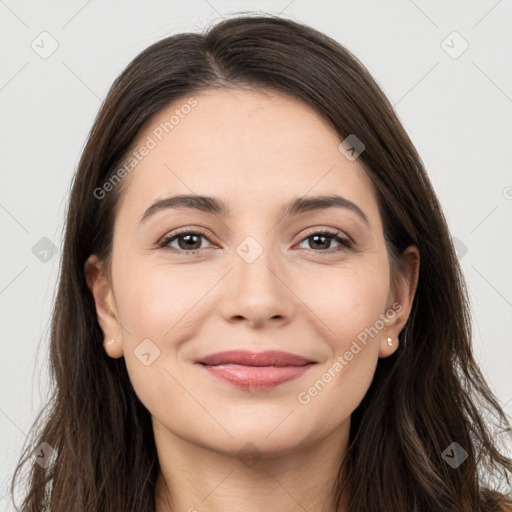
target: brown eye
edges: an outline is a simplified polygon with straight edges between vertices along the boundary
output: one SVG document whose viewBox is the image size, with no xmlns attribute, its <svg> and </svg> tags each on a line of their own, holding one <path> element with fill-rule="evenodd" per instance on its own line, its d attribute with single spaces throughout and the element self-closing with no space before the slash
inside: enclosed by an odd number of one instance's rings
<svg viewBox="0 0 512 512">
<path fill-rule="evenodd" d="M 180 252 L 184 252 L 193 253 L 203 248 L 202 246 L 202 239 L 209 241 L 209 239 L 205 235 L 200 232 L 192 231 L 183 231 L 171 235 L 163 239 L 159 245 L 161 248 L 168 247 L 176 250 Z M 172 246 L 170 245 L 177 241 L 177 245 Z"/>
<path fill-rule="evenodd" d="M 350 249 L 352 246 L 351 242 L 347 239 L 340 236 L 339 232 L 324 231 L 320 232 L 314 233 L 303 239 L 302 243 L 309 240 L 308 244 L 310 249 L 316 252 L 334 252 L 345 249 Z M 340 245 L 331 251 L 329 251 L 332 247 L 333 240 Z"/>
</svg>

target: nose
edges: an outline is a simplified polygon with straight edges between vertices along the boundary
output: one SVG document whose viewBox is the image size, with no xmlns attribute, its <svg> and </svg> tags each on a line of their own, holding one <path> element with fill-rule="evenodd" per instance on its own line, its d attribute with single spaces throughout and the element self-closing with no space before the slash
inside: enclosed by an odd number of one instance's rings
<svg viewBox="0 0 512 512">
<path fill-rule="evenodd" d="M 233 255 L 231 271 L 224 277 L 221 301 L 219 306 L 222 317 L 227 321 L 232 323 L 245 321 L 251 327 L 262 327 L 270 321 L 284 325 L 290 322 L 296 310 L 296 304 L 286 270 L 283 265 L 278 262 L 278 258 L 270 254 L 271 251 L 265 250 L 253 261 L 236 252 Z"/>
</svg>

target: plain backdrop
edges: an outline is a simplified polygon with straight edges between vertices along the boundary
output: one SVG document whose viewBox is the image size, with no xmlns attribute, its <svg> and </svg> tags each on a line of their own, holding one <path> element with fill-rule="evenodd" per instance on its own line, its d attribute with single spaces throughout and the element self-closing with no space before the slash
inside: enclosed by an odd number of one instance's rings
<svg viewBox="0 0 512 512">
<path fill-rule="evenodd" d="M 474 352 L 491 386 L 508 414 L 512 412 L 512 99 L 512 1 L 490 1 L 309 1 L 301 0 L 227 2 L 222 0 L 160 1 L 40 1 L 0 0 L 0 142 L 0 220 L 1 224 L 0 279 L 0 308 L 2 331 L 0 366 L 0 511 L 12 510 L 6 487 L 35 416 L 45 402 L 49 389 L 47 362 L 49 323 L 60 265 L 65 209 L 71 181 L 92 122 L 113 80 L 138 53 L 157 40 L 177 32 L 198 31 L 232 13 L 244 11 L 278 13 L 313 26 L 346 46 L 366 65 L 390 99 L 423 160 L 446 213 L 469 287 L 474 325 Z"/>
</svg>

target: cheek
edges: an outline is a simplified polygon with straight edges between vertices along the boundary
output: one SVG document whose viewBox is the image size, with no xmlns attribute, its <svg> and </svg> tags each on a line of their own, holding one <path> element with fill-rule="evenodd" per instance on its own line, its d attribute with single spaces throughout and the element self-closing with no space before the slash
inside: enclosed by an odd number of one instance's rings
<svg viewBox="0 0 512 512">
<path fill-rule="evenodd" d="M 183 332 L 184 326 L 189 325 L 191 320 L 194 316 L 194 307 L 211 286 L 208 282 L 198 279 L 198 273 L 176 265 L 172 268 L 159 265 L 155 266 L 135 265 L 131 271 L 127 270 L 119 273 L 116 302 L 120 303 L 118 310 L 124 326 L 128 332 L 127 338 L 131 344 L 140 342 L 140 338 L 154 338 L 156 342 L 160 343 L 179 332 Z"/>
<path fill-rule="evenodd" d="M 309 294 L 309 301 L 319 320 L 318 325 L 328 325 L 324 330 L 329 353 L 322 365 L 315 370 L 298 392 L 296 399 L 303 413 L 307 414 L 316 429 L 332 430 L 352 414 L 365 395 L 372 381 L 377 362 L 380 336 L 381 316 L 385 311 L 389 288 L 389 275 L 385 266 L 370 266 L 348 269 L 338 273 L 336 281 L 327 289 L 315 288 L 315 292 Z M 325 411 L 331 411 L 326 418 Z"/>
<path fill-rule="evenodd" d="M 180 410 L 189 408 L 195 410 L 189 401 L 182 385 L 185 380 L 187 369 L 178 359 L 180 345 L 193 338 L 194 333 L 198 330 L 198 314 L 201 310 L 199 300 L 213 285 L 200 281 L 196 271 L 195 276 L 183 266 L 146 265 L 145 267 L 135 264 L 130 271 L 125 267 L 125 272 L 118 275 L 119 283 L 117 289 L 120 319 L 123 323 L 123 349 L 125 361 L 134 390 L 141 401 L 154 416 L 163 415 L 169 409 Z M 197 422 L 201 420 L 200 411 L 195 411 L 198 415 Z"/>
<path fill-rule="evenodd" d="M 333 349 L 342 350 L 355 337 L 366 328 L 373 326 L 385 310 L 389 292 L 389 269 L 379 261 L 372 261 L 368 260 L 367 264 L 356 264 L 341 268 L 332 268 L 325 272 L 317 272 L 312 274 L 309 279 L 302 281 L 302 285 L 295 289 L 306 305 L 319 320 L 317 324 L 330 342 Z"/>
</svg>

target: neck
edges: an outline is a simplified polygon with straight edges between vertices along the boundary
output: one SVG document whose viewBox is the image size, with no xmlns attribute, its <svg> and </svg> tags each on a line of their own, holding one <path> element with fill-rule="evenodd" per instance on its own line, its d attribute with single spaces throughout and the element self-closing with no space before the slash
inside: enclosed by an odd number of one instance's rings
<svg viewBox="0 0 512 512">
<path fill-rule="evenodd" d="M 254 450 L 253 456 L 239 456 L 216 452 L 178 437 L 163 427 L 158 421 L 154 420 L 155 439 L 161 468 L 156 487 L 156 512 L 224 512 L 228 510 L 242 510 L 246 512 L 269 510 L 276 512 L 332 512 L 334 487 L 338 477 L 339 468 L 348 446 L 350 418 L 326 438 L 314 445 L 304 446 L 290 453 L 271 455 Z M 345 505 L 336 512 L 348 512 Z M 342 500 L 346 505 L 346 495 Z"/>
</svg>

